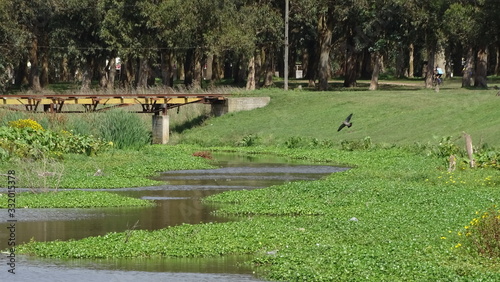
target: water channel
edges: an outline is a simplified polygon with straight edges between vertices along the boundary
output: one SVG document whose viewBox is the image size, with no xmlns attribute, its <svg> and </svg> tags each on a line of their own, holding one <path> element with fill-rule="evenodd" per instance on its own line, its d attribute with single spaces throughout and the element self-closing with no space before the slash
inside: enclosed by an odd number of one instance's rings
<svg viewBox="0 0 500 282">
<path fill-rule="evenodd" d="M 259 189 L 286 182 L 301 180 L 315 180 L 346 169 L 332 166 L 316 165 L 274 157 L 250 156 L 240 156 L 219 154 L 214 156 L 214 163 L 219 169 L 174 171 L 161 174 L 154 179 L 165 181 L 165 185 L 149 187 L 113 189 L 112 192 L 155 201 L 157 206 L 148 208 L 55 209 L 16 209 L 16 243 L 28 242 L 31 238 L 40 241 L 79 239 L 91 236 L 103 235 L 109 232 L 123 232 L 138 222 L 138 229 L 154 230 L 185 223 L 196 224 L 204 222 L 223 222 L 229 219 L 214 216 L 210 207 L 201 204 L 201 198 L 228 190 L 249 189 Z M 19 267 L 14 281 L 113 281 L 132 281 L 140 278 L 149 281 L 261 281 L 252 275 L 252 270 L 240 264 L 246 257 L 226 257 L 195 259 L 135 259 L 113 260 L 64 260 L 44 259 L 18 256 L 17 263 Z M 0 254 L 0 277 L 7 275 L 6 254 Z M 7 247 L 8 231 L 4 226 L 0 231 L 1 250 Z M 7 222 L 7 211 L 0 209 L 0 218 L 3 224 Z M 0 193 L 5 193 L 5 189 L 0 188 Z"/>
</svg>

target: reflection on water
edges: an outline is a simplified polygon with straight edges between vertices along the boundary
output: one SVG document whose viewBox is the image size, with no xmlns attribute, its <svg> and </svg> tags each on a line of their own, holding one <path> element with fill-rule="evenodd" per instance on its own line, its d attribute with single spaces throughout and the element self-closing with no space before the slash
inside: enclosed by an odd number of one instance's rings
<svg viewBox="0 0 500 282">
<path fill-rule="evenodd" d="M 79 239 L 91 236 L 103 235 L 109 232 L 121 232 L 130 228 L 138 221 L 138 229 L 154 230 L 185 223 L 195 224 L 203 222 L 223 222 L 229 219 L 212 215 L 213 208 L 201 204 L 201 198 L 228 190 L 249 189 L 257 189 L 296 180 L 314 180 L 344 169 L 328 166 L 310 166 L 296 161 L 292 162 L 273 157 L 267 157 L 223 155 L 215 155 L 216 159 L 215 163 L 221 169 L 176 171 L 163 173 L 154 179 L 165 181 L 165 185 L 151 187 L 135 188 L 113 189 L 112 192 L 134 197 L 153 200 L 158 204 L 154 207 L 138 208 L 59 209 L 16 209 L 16 243 L 22 243 L 33 239 L 40 241 Z M 247 274 L 251 271 L 236 264 L 243 259 L 225 257 L 214 259 L 167 260 L 163 259 L 108 261 L 56 261 L 49 261 L 30 258 L 25 259 L 27 270 L 36 277 L 36 273 L 43 273 L 48 266 L 64 269 L 67 275 L 76 272 L 87 277 L 95 275 L 100 278 L 86 280 L 103 281 L 118 278 L 122 281 L 122 276 L 133 277 L 144 275 L 139 271 L 226 273 L 239 273 Z M 240 277 L 236 280 L 223 276 L 207 276 L 202 279 L 195 274 L 190 274 L 188 280 L 183 280 L 186 274 L 175 274 L 175 278 L 156 273 L 148 275 L 147 281 L 161 280 L 165 281 L 251 281 L 252 277 Z M 1 228 L 0 233 L 0 242 L 6 242 L 9 234 L 7 228 Z M 7 210 L 0 210 L 0 218 L 4 224 L 7 220 Z M 96 271 L 96 269 L 112 269 L 113 271 Z M 4 243 L 1 249 L 8 246 Z"/>
<path fill-rule="evenodd" d="M 234 266 L 238 258 L 185 260 L 181 259 L 159 260 L 136 259 L 132 260 L 64 260 L 31 258 L 19 255 L 16 262 L 18 266 L 14 275 L 7 273 L 6 267 L 1 267 L 1 281 L 23 281 L 51 282 L 58 281 L 65 282 L 69 281 L 74 282 L 100 281 L 113 282 L 131 281 L 135 282 L 140 281 L 150 282 L 169 281 L 192 282 L 205 281 L 209 282 L 226 281 L 232 282 L 261 281 L 254 277 L 248 268 Z M 207 269 L 205 273 L 198 272 L 200 268 Z M 5 265 L 3 256 L 0 265 Z M 235 269 L 239 269 L 239 273 L 235 273 Z"/>
</svg>

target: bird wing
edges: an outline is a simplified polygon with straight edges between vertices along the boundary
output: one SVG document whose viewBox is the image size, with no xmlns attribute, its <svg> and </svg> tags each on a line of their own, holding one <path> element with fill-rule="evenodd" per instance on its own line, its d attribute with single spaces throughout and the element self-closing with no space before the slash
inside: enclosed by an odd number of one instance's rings
<svg viewBox="0 0 500 282">
<path fill-rule="evenodd" d="M 337 131 L 339 131 L 345 127 L 346 126 L 343 122 L 338 129 Z"/>
<path fill-rule="evenodd" d="M 344 121 L 349 122 L 353 114 L 352 112 L 346 119 L 346 120 Z"/>
</svg>

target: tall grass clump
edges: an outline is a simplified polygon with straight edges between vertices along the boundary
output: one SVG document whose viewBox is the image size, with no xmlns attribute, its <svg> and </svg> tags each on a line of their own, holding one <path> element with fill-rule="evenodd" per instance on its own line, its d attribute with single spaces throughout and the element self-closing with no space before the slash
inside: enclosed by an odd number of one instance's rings
<svg viewBox="0 0 500 282">
<path fill-rule="evenodd" d="M 465 238 L 464 242 L 464 246 L 466 249 L 485 257 L 492 259 L 496 259 L 500 258 L 500 211 L 495 206 L 485 211 L 476 211 L 476 217 L 471 220 L 468 225 L 465 226 L 463 231 L 458 232 L 458 236 Z M 456 248 L 462 247 L 462 243 L 458 243 L 455 247 Z"/>
<path fill-rule="evenodd" d="M 115 148 L 121 149 L 128 148 L 139 148 L 150 143 L 151 141 L 151 135 L 144 123 L 137 114 L 128 112 L 121 110 L 113 110 L 100 115 L 99 115 L 96 124 L 99 136 L 104 139 L 113 142 Z"/>
</svg>

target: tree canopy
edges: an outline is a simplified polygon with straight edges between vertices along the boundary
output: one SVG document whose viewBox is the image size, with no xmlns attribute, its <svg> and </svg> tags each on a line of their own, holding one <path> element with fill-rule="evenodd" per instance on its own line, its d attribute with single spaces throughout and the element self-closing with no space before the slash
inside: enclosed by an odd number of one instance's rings
<svg viewBox="0 0 500 282">
<path fill-rule="evenodd" d="M 99 86 L 108 88 L 121 87 L 143 88 L 158 84 L 171 87 L 175 78 L 183 80 L 186 87 L 201 88 L 204 82 L 225 79 L 234 83 L 245 82 L 248 89 L 272 85 L 274 73 L 284 74 L 284 46 L 285 0 L 96 0 L 60 0 L 44 1 L 0 0 L 0 91 L 6 91 L 14 85 L 27 87 L 38 92 L 52 82 L 69 81 L 80 83 L 82 88 L 89 88 L 96 80 Z M 487 87 L 486 76 L 500 73 L 499 2 L 495 0 L 442 0 L 428 1 L 406 0 L 341 0 L 337 1 L 315 0 L 304 0 L 290 2 L 289 72 L 292 77 L 296 68 L 301 68 L 305 79 L 322 91 L 329 88 L 328 80 L 335 76 L 343 78 L 345 87 L 355 87 L 359 78 L 372 79 L 371 89 L 377 89 L 378 77 L 382 72 L 398 77 L 422 76 L 427 86 L 431 86 L 433 69 L 439 65 L 446 69 L 447 74 L 463 75 L 463 86 Z"/>
</svg>

